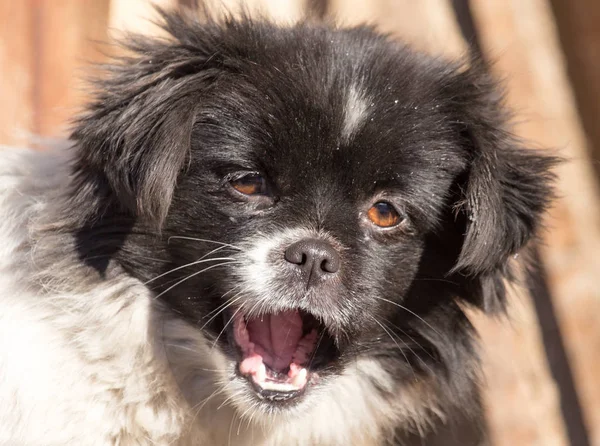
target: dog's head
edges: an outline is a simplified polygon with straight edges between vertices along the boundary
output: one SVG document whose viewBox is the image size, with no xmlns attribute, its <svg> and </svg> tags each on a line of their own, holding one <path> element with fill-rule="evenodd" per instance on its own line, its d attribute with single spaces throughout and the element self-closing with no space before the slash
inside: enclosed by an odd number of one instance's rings
<svg viewBox="0 0 600 446">
<path fill-rule="evenodd" d="M 73 133 L 78 145 L 76 169 L 79 196 L 93 196 L 80 242 L 85 261 L 98 251 L 109 250 L 130 273 L 148 283 L 167 306 L 203 333 L 231 363 L 231 388 L 267 411 L 286 410 L 309 397 L 313 387 L 324 387 L 359 357 L 374 359 L 398 384 L 439 379 L 454 384 L 471 355 L 470 326 L 457 303 L 461 301 L 491 313 L 505 306 L 504 280 L 509 259 L 533 236 L 548 199 L 551 159 L 524 148 L 507 132 L 501 97 L 494 83 L 477 63 L 464 67 L 422 55 L 365 28 L 335 30 L 301 24 L 287 29 L 248 20 L 199 24 L 175 15 L 164 15 L 171 41 L 131 40 L 134 56 L 115 68 Z"/>
</svg>

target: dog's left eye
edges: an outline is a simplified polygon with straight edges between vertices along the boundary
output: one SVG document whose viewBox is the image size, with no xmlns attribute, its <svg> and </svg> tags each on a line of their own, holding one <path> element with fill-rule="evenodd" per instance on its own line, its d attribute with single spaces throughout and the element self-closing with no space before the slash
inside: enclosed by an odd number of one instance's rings
<svg viewBox="0 0 600 446">
<path fill-rule="evenodd" d="M 251 173 L 253 174 L 247 174 L 239 178 L 230 181 L 231 186 L 237 191 L 245 195 L 267 195 L 268 193 L 267 183 L 264 177 L 258 174 Z"/>
<path fill-rule="evenodd" d="M 376 203 L 368 210 L 367 215 L 371 222 L 380 227 L 386 228 L 395 226 L 399 224 L 403 221 L 403 217 L 398 212 L 391 204 L 383 201 L 381 201 Z"/>
</svg>

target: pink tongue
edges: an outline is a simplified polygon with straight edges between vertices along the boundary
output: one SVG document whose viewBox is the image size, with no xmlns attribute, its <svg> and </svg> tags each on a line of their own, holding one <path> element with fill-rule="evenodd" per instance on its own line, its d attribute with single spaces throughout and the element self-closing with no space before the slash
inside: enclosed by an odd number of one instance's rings
<svg viewBox="0 0 600 446">
<path fill-rule="evenodd" d="M 255 345 L 255 351 L 263 357 L 263 362 L 272 369 L 278 371 L 283 371 L 289 366 L 302 336 L 303 326 L 301 318 L 298 311 L 290 311 L 269 315 L 253 319 L 247 320 L 247 329 L 251 340 Z"/>
</svg>

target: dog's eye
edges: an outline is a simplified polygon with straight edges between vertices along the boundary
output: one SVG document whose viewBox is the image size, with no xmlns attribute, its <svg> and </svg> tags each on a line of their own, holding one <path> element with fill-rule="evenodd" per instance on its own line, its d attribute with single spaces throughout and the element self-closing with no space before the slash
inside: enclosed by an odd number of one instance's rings
<svg viewBox="0 0 600 446">
<path fill-rule="evenodd" d="M 237 191 L 245 195 L 267 195 L 268 191 L 266 181 L 264 177 L 258 174 L 248 174 L 238 178 L 230 181 L 231 186 Z"/>
<path fill-rule="evenodd" d="M 402 222 L 403 218 L 398 212 L 391 204 L 386 202 L 381 201 L 374 204 L 368 211 L 367 215 L 370 221 L 376 225 L 380 227 L 386 228 L 395 226 Z"/>
</svg>

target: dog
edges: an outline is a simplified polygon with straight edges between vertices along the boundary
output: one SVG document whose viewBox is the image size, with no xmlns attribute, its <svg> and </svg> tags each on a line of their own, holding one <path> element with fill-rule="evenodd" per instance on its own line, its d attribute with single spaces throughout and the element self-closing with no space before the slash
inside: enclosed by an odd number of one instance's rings
<svg viewBox="0 0 600 446">
<path fill-rule="evenodd" d="M 159 11 L 168 38 L 128 37 L 127 51 L 95 85 L 95 96 L 76 121 L 67 147 L 37 151 L 2 148 L 0 160 L 0 444 L 12 445 L 473 445 L 486 443 L 476 334 L 465 313 L 467 307 L 497 315 L 505 310 L 507 282 L 514 279 L 514 259 L 536 236 L 552 196 L 554 157 L 525 147 L 511 132 L 500 86 L 477 60 L 453 62 L 423 54 L 366 26 L 347 28 L 303 22 L 288 27 L 246 17 L 199 21 L 182 13 Z"/>
</svg>

